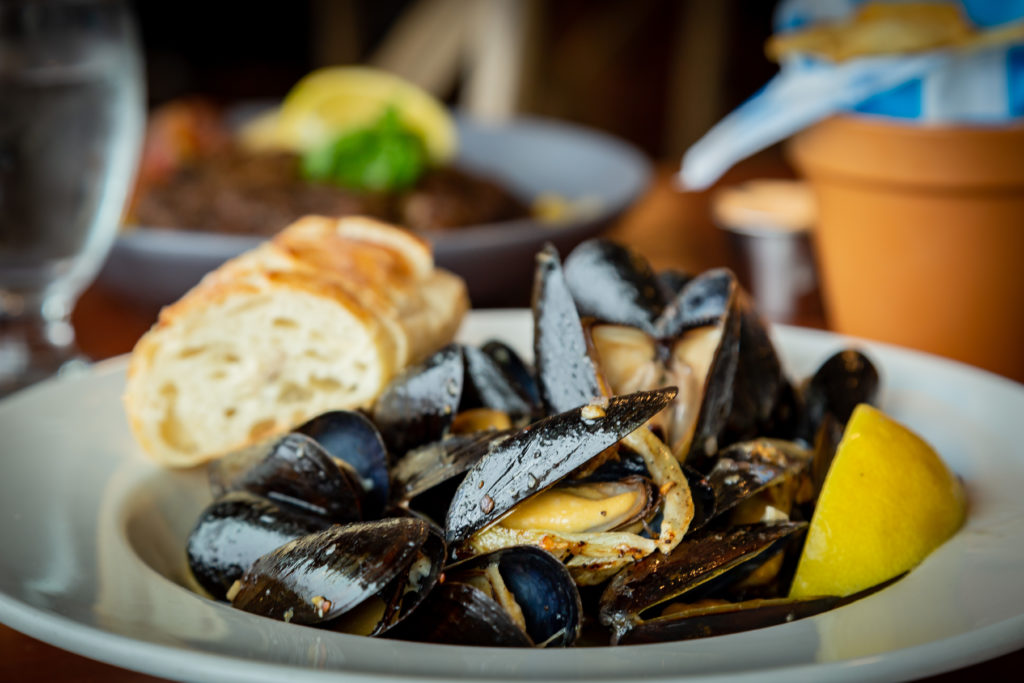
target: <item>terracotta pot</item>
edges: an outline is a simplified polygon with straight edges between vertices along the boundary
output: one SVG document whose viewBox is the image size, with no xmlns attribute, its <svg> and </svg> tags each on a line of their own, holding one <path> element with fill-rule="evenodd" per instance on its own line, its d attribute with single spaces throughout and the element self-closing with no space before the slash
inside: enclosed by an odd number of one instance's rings
<svg viewBox="0 0 1024 683">
<path fill-rule="evenodd" d="M 840 332 L 886 341 L 951 357 L 1024 381 L 1024 127 L 925 127 L 892 123 L 872 118 L 844 116 L 827 120 L 795 136 L 789 143 L 790 156 L 815 189 L 819 208 L 816 242 L 822 289 L 831 326 Z"/>
</svg>

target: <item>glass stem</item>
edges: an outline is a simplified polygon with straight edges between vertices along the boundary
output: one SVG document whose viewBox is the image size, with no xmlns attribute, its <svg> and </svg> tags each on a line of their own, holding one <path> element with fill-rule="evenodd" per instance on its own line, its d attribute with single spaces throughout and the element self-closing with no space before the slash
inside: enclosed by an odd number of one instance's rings
<svg viewBox="0 0 1024 683">
<path fill-rule="evenodd" d="M 46 298 L 42 294 L 4 291 L 0 290 L 0 396 L 4 395 L 50 376 L 84 364 L 75 346 L 74 331 L 69 319 L 70 307 L 52 297 Z"/>
</svg>

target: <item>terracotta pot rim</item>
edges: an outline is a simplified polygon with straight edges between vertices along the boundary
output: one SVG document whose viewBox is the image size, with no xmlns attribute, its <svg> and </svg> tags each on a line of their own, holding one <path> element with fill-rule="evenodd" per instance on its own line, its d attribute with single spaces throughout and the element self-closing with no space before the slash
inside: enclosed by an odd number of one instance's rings
<svg viewBox="0 0 1024 683">
<path fill-rule="evenodd" d="M 1013 132 L 1024 134 L 1024 119 L 1017 119 L 1002 123 L 994 122 L 967 122 L 955 123 L 922 121 L 915 119 L 892 117 L 876 114 L 853 112 L 843 112 L 824 120 L 828 122 L 841 122 L 845 125 L 860 127 L 864 129 L 885 129 L 890 134 L 901 134 L 911 137 L 924 137 L 945 136 L 952 132 L 983 136 Z"/>
<path fill-rule="evenodd" d="M 891 190 L 996 191 L 1013 189 L 1019 191 L 1024 185 L 1024 121 L 1005 126 L 930 126 L 912 125 L 904 120 L 891 120 L 883 117 L 844 114 L 827 119 L 793 136 L 785 146 L 791 160 L 811 181 L 854 182 Z"/>
</svg>

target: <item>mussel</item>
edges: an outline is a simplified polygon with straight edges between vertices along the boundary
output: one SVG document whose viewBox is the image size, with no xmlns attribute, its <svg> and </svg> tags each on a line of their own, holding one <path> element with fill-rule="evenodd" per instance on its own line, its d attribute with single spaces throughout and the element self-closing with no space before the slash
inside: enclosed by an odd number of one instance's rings
<svg viewBox="0 0 1024 683">
<path fill-rule="evenodd" d="M 662 389 L 592 403 L 542 420 L 498 443 L 469 471 L 453 497 L 446 521 L 446 537 L 450 544 L 462 543 L 479 530 L 498 521 L 524 499 L 542 492 L 643 424 L 666 405 L 674 395 L 674 390 Z"/>
<path fill-rule="evenodd" d="M 592 239 L 579 244 L 565 259 L 564 268 L 565 278 L 581 316 L 593 317 L 609 323 L 629 326 L 653 333 L 656 321 L 665 305 L 661 286 L 655 273 L 646 260 L 636 251 L 617 243 L 602 239 Z"/>
<path fill-rule="evenodd" d="M 372 420 L 383 436 L 391 454 L 398 459 L 413 450 L 439 441 L 458 429 L 460 417 L 470 411 L 483 411 L 502 417 L 496 428 L 524 423 L 534 416 L 537 408 L 521 388 L 519 380 L 506 374 L 504 367 L 489 354 L 475 347 L 451 343 L 421 363 L 406 370 L 387 386 L 372 408 Z M 514 368 L 510 348 L 505 355 L 509 367 Z"/>
<path fill-rule="evenodd" d="M 397 638 L 452 644 L 533 647 L 565 647 L 573 645 L 580 632 L 582 617 L 580 596 L 568 571 L 561 562 L 545 551 L 529 546 L 509 548 L 476 556 L 445 569 L 445 581 L 433 591 L 419 610 L 390 635 Z"/>
<path fill-rule="evenodd" d="M 362 518 L 363 499 L 366 493 L 357 472 L 346 462 L 334 459 L 313 439 L 300 433 L 290 433 L 283 436 L 228 455 L 214 463 L 210 469 L 211 487 L 216 497 L 233 490 L 244 490 L 306 510 L 310 514 L 318 515 L 336 522 L 356 521 Z"/>
<path fill-rule="evenodd" d="M 538 255 L 533 304 L 534 320 L 534 346 L 536 358 L 538 384 L 546 407 L 551 411 L 566 406 L 570 407 L 612 395 L 613 391 L 591 353 L 593 342 L 578 314 L 555 249 L 549 245 Z M 693 505 L 686 479 L 668 448 L 647 429 L 638 429 L 622 438 L 620 446 L 628 448 L 642 457 L 649 474 L 663 496 L 662 517 L 656 543 L 664 551 L 668 551 L 681 539 L 693 517 Z M 617 455 L 617 449 L 609 449 L 594 459 L 582 473 L 586 475 Z"/>
<path fill-rule="evenodd" d="M 808 380 L 803 390 L 805 413 L 802 435 L 807 441 L 812 441 L 827 416 L 831 416 L 840 427 L 845 426 L 855 406 L 861 403 L 876 404 L 880 380 L 878 370 L 865 354 L 855 349 L 844 349 L 829 357 Z"/>
<path fill-rule="evenodd" d="M 229 588 L 256 559 L 289 541 L 328 527 L 331 523 L 326 519 L 245 491 L 233 491 L 219 498 L 204 509 L 189 536 L 186 549 L 188 563 L 193 575 L 201 586 L 215 598 L 224 599 Z"/>
<path fill-rule="evenodd" d="M 397 458 L 417 447 L 439 440 L 447 433 L 461 401 L 464 381 L 464 365 L 459 345 L 451 344 L 438 351 L 421 363 L 406 369 L 387 386 L 374 404 L 371 417 L 384 439 L 390 454 Z"/>
<path fill-rule="evenodd" d="M 325 413 L 315 417 L 296 428 L 293 432 L 310 437 L 337 461 L 344 462 L 354 470 L 364 490 L 363 503 L 363 519 L 372 519 L 380 516 L 389 500 L 389 457 L 381 435 L 370 420 L 359 412 L 338 410 Z"/>
<path fill-rule="evenodd" d="M 256 614 L 292 623 L 316 624 L 340 618 L 383 591 L 389 601 L 400 600 L 404 591 L 384 591 L 398 576 L 401 587 L 409 585 L 409 573 L 418 575 L 411 583 L 426 594 L 433 585 L 424 585 L 423 576 L 437 575 L 436 559 L 420 552 L 430 537 L 429 523 L 412 518 L 390 518 L 381 520 L 340 525 L 290 541 L 255 561 L 229 591 L 227 596 L 234 607 Z M 383 603 L 382 610 L 387 615 L 389 604 Z M 418 560 L 425 566 L 415 566 Z M 376 622 L 371 632 L 378 630 Z"/>
<path fill-rule="evenodd" d="M 808 601 L 789 601 L 783 598 L 762 598 L 737 604 L 727 599 L 728 588 L 751 574 L 760 564 L 784 547 L 785 542 L 805 529 L 807 523 L 777 523 L 736 526 L 723 531 L 704 530 L 686 539 L 669 555 L 658 553 L 627 567 L 610 581 L 600 599 L 600 621 L 612 631 L 612 643 L 675 640 L 726 633 L 779 623 L 827 609 L 837 603 L 838 598 L 825 598 Z"/>
</svg>

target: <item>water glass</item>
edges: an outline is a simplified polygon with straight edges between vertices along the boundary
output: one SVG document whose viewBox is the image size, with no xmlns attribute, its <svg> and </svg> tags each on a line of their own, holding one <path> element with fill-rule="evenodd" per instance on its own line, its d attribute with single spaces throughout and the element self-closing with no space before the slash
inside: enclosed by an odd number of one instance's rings
<svg viewBox="0 0 1024 683">
<path fill-rule="evenodd" d="M 60 371 L 78 358 L 69 316 L 78 294 L 95 278 L 115 237 L 137 164 L 145 118 L 141 53 L 129 5 L 122 0 L 0 0 L 0 395 Z"/>
</svg>

